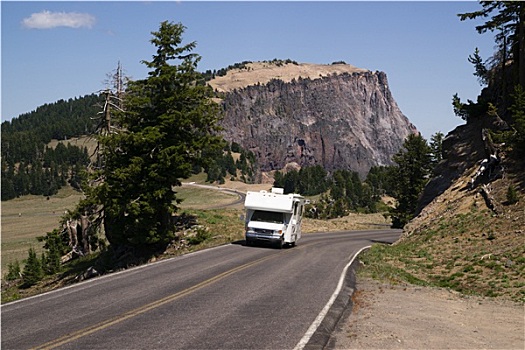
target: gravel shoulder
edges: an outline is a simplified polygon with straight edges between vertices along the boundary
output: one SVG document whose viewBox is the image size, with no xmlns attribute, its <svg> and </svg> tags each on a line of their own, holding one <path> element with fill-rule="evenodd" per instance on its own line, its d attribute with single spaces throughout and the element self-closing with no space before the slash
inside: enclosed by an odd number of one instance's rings
<svg viewBox="0 0 525 350">
<path fill-rule="evenodd" d="M 525 305 L 503 300 L 464 295 L 444 289 L 406 285 L 391 285 L 363 277 L 357 277 L 356 290 L 353 295 L 353 308 L 339 321 L 336 331 L 333 333 L 328 347 L 332 349 L 525 349 Z"/>
</svg>

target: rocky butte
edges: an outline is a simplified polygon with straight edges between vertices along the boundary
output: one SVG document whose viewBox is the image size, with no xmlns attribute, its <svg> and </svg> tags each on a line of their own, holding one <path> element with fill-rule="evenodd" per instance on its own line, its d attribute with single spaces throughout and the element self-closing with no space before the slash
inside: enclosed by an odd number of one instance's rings
<svg viewBox="0 0 525 350">
<path fill-rule="evenodd" d="M 405 138 L 411 133 L 418 132 L 415 127 L 400 110 L 393 98 L 384 72 L 374 72 L 343 63 L 328 65 L 285 63 L 279 61 L 248 63 L 239 68 L 228 70 L 226 75 L 215 78 L 208 83 L 222 96 L 221 102 L 224 110 L 224 118 L 221 123 L 225 140 L 236 142 L 256 155 L 262 172 L 281 169 L 290 163 L 302 166 L 321 165 L 329 171 L 336 169 L 356 170 L 363 178 L 373 165 L 392 165 L 391 156 L 399 151 Z"/>
</svg>

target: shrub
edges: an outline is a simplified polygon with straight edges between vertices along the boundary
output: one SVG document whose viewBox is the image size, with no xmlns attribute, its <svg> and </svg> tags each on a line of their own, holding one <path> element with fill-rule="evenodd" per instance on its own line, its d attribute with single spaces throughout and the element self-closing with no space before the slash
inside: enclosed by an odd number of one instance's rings
<svg viewBox="0 0 525 350">
<path fill-rule="evenodd" d="M 518 202 L 519 200 L 518 192 L 514 186 L 513 185 L 509 185 L 506 195 L 508 204 L 514 204 Z"/>
<path fill-rule="evenodd" d="M 191 245 L 197 245 L 205 241 L 210 238 L 211 238 L 212 235 L 206 227 L 198 226 L 196 229 L 196 233 L 193 235 L 189 235 L 187 238 L 188 243 Z"/>
<path fill-rule="evenodd" d="M 34 249 L 31 247 L 28 252 L 28 257 L 27 262 L 24 268 L 23 275 L 23 287 L 29 287 L 35 284 L 41 280 L 43 276 L 43 273 L 41 261 L 38 258 Z"/>
<path fill-rule="evenodd" d="M 18 260 L 17 260 L 13 263 L 8 263 L 8 272 L 5 278 L 9 281 L 15 280 L 21 277 L 21 271 L 20 266 Z"/>
</svg>

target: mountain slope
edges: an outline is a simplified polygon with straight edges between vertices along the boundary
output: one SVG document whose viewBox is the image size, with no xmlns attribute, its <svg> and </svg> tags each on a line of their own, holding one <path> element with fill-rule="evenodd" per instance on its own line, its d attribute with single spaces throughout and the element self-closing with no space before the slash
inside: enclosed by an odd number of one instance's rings
<svg viewBox="0 0 525 350">
<path fill-rule="evenodd" d="M 405 258 L 399 258 L 397 265 L 404 267 L 421 280 L 429 280 L 446 287 L 450 287 L 466 293 L 473 293 L 490 296 L 502 296 L 525 302 L 525 161 L 514 159 L 507 154 L 505 148 L 501 147 L 501 163 L 490 173 L 486 171 L 472 186 L 471 181 L 480 166 L 479 161 L 487 157 L 482 134 L 483 127 L 495 127 L 490 119 L 473 121 L 457 128 L 448 135 L 444 144 L 446 159 L 435 169 L 435 176 L 426 188 L 420 204 L 420 214 L 406 226 L 404 235 L 398 244 L 402 246 L 413 247 Z M 515 203 L 510 203 L 507 193 L 510 187 L 515 188 L 519 201 Z"/>
</svg>

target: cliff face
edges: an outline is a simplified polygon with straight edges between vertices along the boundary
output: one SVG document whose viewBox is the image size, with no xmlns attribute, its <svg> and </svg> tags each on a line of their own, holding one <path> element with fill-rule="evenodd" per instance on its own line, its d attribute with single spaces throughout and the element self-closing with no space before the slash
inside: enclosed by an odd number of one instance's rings
<svg viewBox="0 0 525 350">
<path fill-rule="evenodd" d="M 382 72 L 356 71 L 351 73 L 333 74 L 315 79 L 307 78 L 292 79 L 288 82 L 274 79 L 263 85 L 259 83 L 227 92 L 222 102 L 225 114 L 222 124 L 225 139 L 236 142 L 255 153 L 262 171 L 268 171 L 283 168 L 286 164 L 294 162 L 302 166 L 321 165 L 327 170 L 346 169 L 357 171 L 363 177 L 373 165 L 390 165 L 392 155 L 398 151 L 407 135 L 418 131 L 400 111 L 389 90 L 386 74 Z"/>
</svg>

